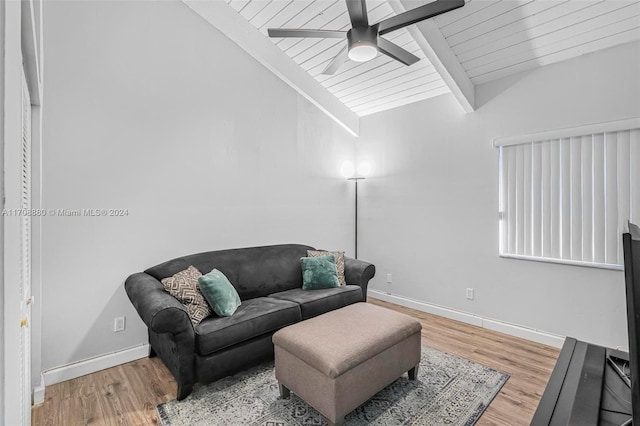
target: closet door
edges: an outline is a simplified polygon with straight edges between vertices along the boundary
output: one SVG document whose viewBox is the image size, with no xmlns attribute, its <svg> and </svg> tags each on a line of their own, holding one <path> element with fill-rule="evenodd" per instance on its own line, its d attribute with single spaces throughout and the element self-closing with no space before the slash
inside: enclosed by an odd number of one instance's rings
<svg viewBox="0 0 640 426">
<path fill-rule="evenodd" d="M 20 366 L 20 376 L 21 380 L 20 391 L 21 410 L 23 424 L 30 425 L 32 400 L 31 391 L 31 307 L 32 303 L 31 280 L 31 155 L 31 102 L 25 76 L 23 71 L 22 80 L 22 127 L 21 150 L 20 202 L 23 213 L 20 217 L 20 283 L 21 317 Z"/>
</svg>

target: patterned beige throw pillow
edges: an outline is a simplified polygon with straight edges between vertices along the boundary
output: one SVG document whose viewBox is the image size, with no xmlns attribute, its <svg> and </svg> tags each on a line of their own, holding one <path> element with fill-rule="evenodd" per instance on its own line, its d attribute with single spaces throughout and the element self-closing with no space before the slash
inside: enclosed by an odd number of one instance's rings
<svg viewBox="0 0 640 426">
<path fill-rule="evenodd" d="M 203 275 L 195 267 L 190 266 L 185 270 L 181 271 L 170 277 L 162 279 L 161 281 L 166 291 L 168 292 L 184 305 L 194 325 L 199 324 L 205 318 L 210 315 L 212 312 L 204 297 L 200 291 L 198 282 L 198 278 Z"/>
<path fill-rule="evenodd" d="M 344 274 L 345 264 L 344 255 L 344 251 L 336 251 L 314 250 L 307 250 L 307 256 L 312 257 L 320 257 L 329 255 L 333 255 L 335 258 L 337 270 L 338 280 L 341 286 L 346 285 L 345 272 Z"/>
</svg>

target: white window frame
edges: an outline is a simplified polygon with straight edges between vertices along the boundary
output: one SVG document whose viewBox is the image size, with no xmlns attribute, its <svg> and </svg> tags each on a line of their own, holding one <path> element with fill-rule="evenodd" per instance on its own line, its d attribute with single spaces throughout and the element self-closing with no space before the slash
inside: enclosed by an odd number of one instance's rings
<svg viewBox="0 0 640 426">
<path fill-rule="evenodd" d="M 522 235 L 522 226 L 524 226 L 524 241 L 529 243 L 528 237 L 539 239 L 538 233 L 543 233 L 542 224 L 537 230 L 536 216 L 545 215 L 545 210 L 541 213 L 534 211 L 533 204 L 524 199 L 529 197 L 533 199 L 536 191 L 531 183 L 542 173 L 549 172 L 550 164 L 545 162 L 542 155 L 538 160 L 536 170 L 532 166 L 530 172 L 528 165 L 529 160 L 534 164 L 534 153 L 529 154 L 530 151 L 545 143 L 553 149 L 562 149 L 563 144 L 569 144 L 570 149 L 576 146 L 570 144 L 581 143 L 575 139 L 592 137 L 595 142 L 596 137 L 617 132 L 629 131 L 635 138 L 629 142 L 631 153 L 640 158 L 640 141 L 637 136 L 640 128 L 640 118 L 629 119 L 542 132 L 532 134 L 494 138 L 493 146 L 499 149 L 499 256 L 502 257 L 591 267 L 620 270 L 624 269 L 620 256 L 615 263 L 603 261 L 595 259 L 595 249 L 592 250 L 591 255 L 584 256 L 584 248 L 581 255 L 572 254 L 570 259 L 565 254 L 552 256 L 552 251 L 542 249 L 536 250 L 527 246 L 524 250 L 521 243 L 514 245 L 512 239 L 509 243 L 508 238 L 513 238 L 514 232 L 513 226 L 514 216 L 512 200 L 511 217 L 507 217 L 509 210 L 507 190 L 511 184 L 511 192 L 515 184 L 505 175 L 505 168 L 509 168 L 509 161 L 505 159 L 505 149 L 520 146 L 525 151 L 518 154 L 523 158 L 522 171 L 518 171 L 518 177 L 524 176 L 524 183 L 522 191 L 522 205 L 518 204 L 518 208 L 525 211 L 525 225 L 517 224 L 521 228 L 517 232 L 518 237 Z M 569 220 L 572 228 L 570 239 L 576 237 L 583 243 L 591 237 L 581 229 L 576 230 L 575 222 L 581 223 L 586 213 L 592 222 L 594 231 L 600 222 L 596 223 L 596 219 L 591 217 L 596 211 L 599 221 L 602 217 L 603 212 L 611 211 L 612 206 L 606 204 L 606 175 L 604 184 L 600 181 L 596 184 L 597 179 L 591 174 L 586 181 L 581 173 L 572 175 L 571 186 L 572 194 L 579 189 L 583 191 L 577 196 L 583 204 L 592 200 L 593 209 L 582 210 L 580 217 Z M 625 201 L 629 207 L 629 212 L 618 211 L 619 203 L 616 204 L 616 227 L 607 234 L 611 239 L 612 232 L 616 233 L 616 242 L 620 242 L 618 237 L 623 231 L 627 220 L 640 222 L 640 161 L 636 162 L 630 161 L 629 182 L 628 200 Z M 546 182 L 538 183 L 537 191 L 544 191 L 539 186 L 549 185 L 550 190 L 546 196 L 556 200 L 552 196 L 559 192 L 559 197 L 562 198 L 562 175 L 567 176 L 570 171 L 566 170 L 568 163 L 560 163 L 554 170 L 559 170 L 560 176 L 555 178 L 545 175 Z M 587 157 L 595 154 L 587 150 L 584 162 L 587 164 L 592 160 L 590 173 L 594 173 L 596 162 Z M 593 194 L 597 185 L 601 195 L 604 187 L 605 194 L 601 204 Z M 557 244 L 562 244 L 562 238 L 568 236 L 560 225 L 560 235 L 552 236 L 551 239 L 559 238 Z M 550 213 L 556 219 L 563 214 L 555 210 Z M 599 161 L 606 161 L 606 153 L 602 153 Z M 513 161 L 514 152 L 510 150 L 511 160 Z M 559 201 L 560 209 L 562 209 L 563 201 Z M 603 227 L 607 219 L 606 215 L 602 223 Z M 509 234 L 509 222 L 513 223 Z M 526 209 L 531 205 L 531 213 Z M 599 234 L 602 235 L 602 230 L 598 228 Z M 579 174 L 579 180 L 575 179 Z M 567 184 L 565 179 L 565 191 Z M 536 243 L 531 243 L 533 247 Z"/>
</svg>

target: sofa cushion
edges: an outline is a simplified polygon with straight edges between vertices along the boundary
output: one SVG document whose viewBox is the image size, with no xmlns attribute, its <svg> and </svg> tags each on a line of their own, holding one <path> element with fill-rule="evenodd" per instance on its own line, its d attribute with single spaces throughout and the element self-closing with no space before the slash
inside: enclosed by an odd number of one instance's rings
<svg viewBox="0 0 640 426">
<path fill-rule="evenodd" d="M 223 273 L 215 269 L 210 272 L 198 278 L 200 290 L 215 313 L 219 316 L 231 316 L 237 309 L 241 303 L 238 293 Z"/>
<path fill-rule="evenodd" d="M 266 298 L 257 298 L 243 301 L 234 314 L 228 317 L 210 317 L 202 321 L 195 329 L 197 350 L 199 354 L 204 356 L 225 348 L 276 330 L 301 320 L 300 308 L 296 303 L 282 299 Z"/>
<path fill-rule="evenodd" d="M 205 318 L 211 315 L 212 312 L 204 297 L 200 291 L 198 279 L 202 275 L 195 267 L 189 266 L 190 267 L 176 273 L 172 276 L 166 278 L 161 281 L 165 290 L 168 292 L 185 306 L 188 314 L 193 324 L 197 325 Z"/>
<path fill-rule="evenodd" d="M 302 257 L 301 262 L 303 283 L 302 288 L 304 290 L 314 290 L 319 289 L 332 288 L 340 286 L 337 274 L 337 270 L 334 255 L 327 255 L 329 256 L 315 257 Z"/>
<path fill-rule="evenodd" d="M 329 255 L 333 255 L 335 259 L 337 274 L 340 285 L 346 285 L 345 272 L 345 260 L 344 251 L 338 251 L 316 250 L 307 250 L 307 257 L 319 257 Z"/>
<path fill-rule="evenodd" d="M 144 272 L 159 280 L 171 276 L 177 272 L 186 269 L 189 265 L 193 265 L 201 272 L 207 273 L 215 268 L 222 272 L 226 276 L 236 289 L 241 299 L 245 300 L 266 296 L 273 293 L 302 287 L 302 274 L 300 262 L 300 258 L 306 256 L 307 250 L 314 250 L 310 246 L 294 244 L 277 245 L 225 250 L 207 252 L 180 257 L 149 268 Z"/>
<path fill-rule="evenodd" d="M 300 305 L 301 312 L 303 320 L 355 303 L 362 301 L 362 292 L 360 287 L 356 285 L 347 285 L 334 288 L 326 289 L 310 290 L 294 289 L 269 295 L 269 298 L 291 301 Z"/>
</svg>

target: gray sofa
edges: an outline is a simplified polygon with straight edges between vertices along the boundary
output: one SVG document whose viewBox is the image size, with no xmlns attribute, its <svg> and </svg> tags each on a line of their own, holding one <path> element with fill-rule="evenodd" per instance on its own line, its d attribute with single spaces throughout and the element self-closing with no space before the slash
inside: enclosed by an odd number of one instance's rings
<svg viewBox="0 0 640 426">
<path fill-rule="evenodd" d="M 130 276 L 125 283 L 126 292 L 141 318 L 147 324 L 151 351 L 150 356 L 159 356 L 175 378 L 178 384 L 177 399 L 181 400 L 190 394 L 195 383 L 208 383 L 238 371 L 273 356 L 272 334 L 283 327 L 356 302 L 365 301 L 368 282 L 376 272 L 373 264 L 345 257 L 345 278 L 348 285 L 336 288 L 316 290 L 302 290 L 302 275 L 300 261 L 313 248 L 305 245 L 288 244 L 270 246 L 214 251 L 190 255 L 171 260 Z M 238 292 L 243 303 L 231 317 L 209 316 L 194 328 L 184 306 L 164 289 L 161 280 L 185 269 L 191 264 L 204 274 L 216 268 L 225 274 Z"/>
</svg>

